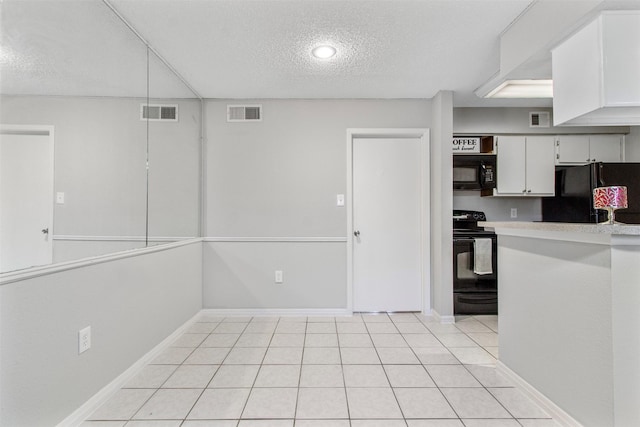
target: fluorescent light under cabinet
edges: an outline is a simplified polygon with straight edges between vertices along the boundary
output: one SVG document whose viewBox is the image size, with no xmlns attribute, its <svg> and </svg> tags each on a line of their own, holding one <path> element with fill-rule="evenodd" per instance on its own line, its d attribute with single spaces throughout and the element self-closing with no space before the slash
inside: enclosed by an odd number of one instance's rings
<svg viewBox="0 0 640 427">
<path fill-rule="evenodd" d="M 487 93 L 484 97 L 487 98 L 553 98 L 553 80 L 506 80 L 494 89 Z"/>
</svg>

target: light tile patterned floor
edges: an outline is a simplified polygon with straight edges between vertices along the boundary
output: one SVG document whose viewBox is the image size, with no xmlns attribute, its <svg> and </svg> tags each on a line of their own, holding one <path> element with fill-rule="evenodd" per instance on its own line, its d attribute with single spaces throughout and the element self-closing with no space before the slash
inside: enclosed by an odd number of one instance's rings
<svg viewBox="0 0 640 427">
<path fill-rule="evenodd" d="M 418 314 L 363 314 L 350 317 L 215 317 L 204 315 L 184 334 L 83 423 L 84 427 L 394 427 L 552 427 L 559 425 L 494 370 L 498 352 L 498 316 L 459 317 L 455 325 L 441 325 L 432 318 Z"/>
</svg>

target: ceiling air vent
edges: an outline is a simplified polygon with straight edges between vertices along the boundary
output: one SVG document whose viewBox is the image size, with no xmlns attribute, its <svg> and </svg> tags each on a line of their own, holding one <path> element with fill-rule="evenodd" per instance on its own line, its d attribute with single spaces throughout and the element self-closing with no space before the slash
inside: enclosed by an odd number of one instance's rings
<svg viewBox="0 0 640 427">
<path fill-rule="evenodd" d="M 529 124 L 530 128 L 550 128 L 550 112 L 529 112 Z"/>
<path fill-rule="evenodd" d="M 251 122 L 262 121 L 262 112 L 261 114 L 262 105 L 227 105 L 227 122 Z"/>
<path fill-rule="evenodd" d="M 141 120 L 158 121 L 178 121 L 178 106 L 176 105 L 143 104 L 141 104 Z"/>
</svg>

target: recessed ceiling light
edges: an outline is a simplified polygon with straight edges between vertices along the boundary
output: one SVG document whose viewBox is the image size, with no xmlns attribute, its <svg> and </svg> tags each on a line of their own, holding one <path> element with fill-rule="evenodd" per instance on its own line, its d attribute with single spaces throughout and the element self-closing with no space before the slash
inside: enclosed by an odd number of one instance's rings
<svg viewBox="0 0 640 427">
<path fill-rule="evenodd" d="M 323 45 L 317 47 L 312 50 L 312 55 L 317 58 L 320 59 L 328 59 L 336 55 L 337 52 L 335 48 L 331 46 L 327 45 Z"/>
<path fill-rule="evenodd" d="M 553 98 L 553 87 L 552 80 L 507 80 L 485 95 L 486 98 Z"/>
</svg>

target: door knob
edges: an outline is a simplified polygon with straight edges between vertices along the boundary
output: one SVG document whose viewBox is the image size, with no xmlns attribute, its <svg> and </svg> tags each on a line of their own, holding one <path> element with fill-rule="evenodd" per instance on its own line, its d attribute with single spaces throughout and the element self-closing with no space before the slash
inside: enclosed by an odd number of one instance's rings
<svg viewBox="0 0 640 427">
<path fill-rule="evenodd" d="M 49 233 L 49 229 L 47 228 L 43 229 L 40 231 L 44 234 L 48 234 Z"/>
<path fill-rule="evenodd" d="M 358 230 L 354 231 L 354 235 L 355 237 L 359 237 L 360 236 L 360 232 L 361 231 Z"/>
</svg>

